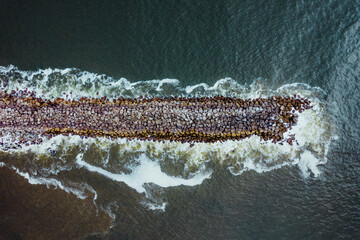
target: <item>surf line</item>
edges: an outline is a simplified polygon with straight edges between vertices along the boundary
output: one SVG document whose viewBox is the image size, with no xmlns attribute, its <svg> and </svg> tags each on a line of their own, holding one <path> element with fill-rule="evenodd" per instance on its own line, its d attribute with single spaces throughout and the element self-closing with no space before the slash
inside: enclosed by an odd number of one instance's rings
<svg viewBox="0 0 360 240">
<path fill-rule="evenodd" d="M 270 140 L 275 143 L 284 141 L 284 133 L 297 123 L 298 114 L 311 108 L 310 101 L 299 96 L 274 96 L 266 98 L 244 99 L 233 97 L 216 96 L 210 97 L 150 97 L 128 98 L 120 97 L 116 99 L 83 97 L 77 100 L 58 98 L 52 100 L 39 98 L 32 92 L 26 90 L 8 93 L 0 90 L 0 137 L 7 135 L 18 136 L 19 143 L 38 144 L 43 140 L 37 136 L 44 136 L 48 138 L 61 134 L 67 136 L 72 134 L 84 137 L 107 137 L 112 139 L 121 138 L 160 141 L 167 140 L 193 144 L 197 142 L 211 142 L 231 140 L 239 140 L 256 135 L 265 140 Z"/>
</svg>

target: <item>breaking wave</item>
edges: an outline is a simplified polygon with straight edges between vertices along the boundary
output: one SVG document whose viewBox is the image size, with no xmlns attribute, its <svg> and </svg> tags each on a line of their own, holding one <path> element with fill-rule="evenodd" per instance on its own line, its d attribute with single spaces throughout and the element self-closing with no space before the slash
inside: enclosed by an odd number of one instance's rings
<svg viewBox="0 0 360 240">
<path fill-rule="evenodd" d="M 232 174 L 237 175 L 250 170 L 260 173 L 279 168 L 286 165 L 297 165 L 304 177 L 321 175 L 318 165 L 326 163 L 326 157 L 331 141 L 336 138 L 334 130 L 326 111 L 325 93 L 319 88 L 300 83 L 287 84 L 274 89 L 267 85 L 266 80 L 258 79 L 249 85 L 243 85 L 230 78 L 220 79 L 212 87 L 204 83 L 184 87 L 178 79 L 151 80 L 132 83 L 124 78 L 114 79 L 108 76 L 79 70 L 74 68 L 60 69 L 49 69 L 34 71 L 22 71 L 13 65 L 0 68 L 0 87 L 6 92 L 26 90 L 34 91 L 38 97 L 49 99 L 59 97 L 70 99 L 78 99 L 82 97 L 100 97 L 105 96 L 109 98 L 149 96 L 212 96 L 219 95 L 243 98 L 244 99 L 274 96 L 298 95 L 311 101 L 312 108 L 299 114 L 298 123 L 284 135 L 285 140 L 290 135 L 295 134 L 296 143 L 292 145 L 286 143 L 280 144 L 262 140 L 256 136 L 237 141 L 229 140 L 222 143 L 196 143 L 191 148 L 189 143 L 182 143 L 166 141 L 160 142 L 121 139 L 111 140 L 104 138 L 91 138 L 83 139 L 78 136 L 56 136 L 38 145 L 23 146 L 21 149 L 3 150 L 0 154 L 2 165 L 10 166 L 32 183 L 58 187 L 83 198 L 87 190 L 97 195 L 96 190 L 87 183 L 78 183 L 65 175 L 75 169 L 83 169 L 103 176 L 114 181 L 123 182 L 145 196 L 141 203 L 150 209 L 165 209 L 166 203 L 162 189 L 182 185 L 192 186 L 200 184 L 211 176 L 212 171 L 219 166 L 226 166 Z M 0 140 L 3 146 L 11 143 L 4 137 Z M 23 157 L 6 158 L 10 155 Z"/>
</svg>

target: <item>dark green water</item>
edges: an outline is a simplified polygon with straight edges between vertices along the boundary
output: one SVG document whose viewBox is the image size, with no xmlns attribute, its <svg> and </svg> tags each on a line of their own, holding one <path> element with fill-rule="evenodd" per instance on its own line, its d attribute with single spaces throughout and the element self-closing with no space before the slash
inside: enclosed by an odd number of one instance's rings
<svg viewBox="0 0 360 240">
<path fill-rule="evenodd" d="M 111 1 L 90 1 L 85 4 L 81 1 L 2 1 L 0 9 L 1 31 L 1 65 L 13 64 L 23 69 L 32 69 L 52 67 L 62 68 L 75 67 L 92 72 L 104 73 L 114 77 L 125 77 L 132 81 L 169 78 L 177 78 L 186 83 L 203 82 L 213 82 L 224 77 L 231 77 L 243 83 L 258 77 L 268 78 L 273 84 L 299 81 L 324 86 L 334 69 L 333 61 L 339 56 L 338 49 L 342 47 L 346 31 L 358 21 L 358 4 L 354 1 L 199 1 Z"/>
<path fill-rule="evenodd" d="M 124 77 L 133 82 L 146 80 L 170 78 L 179 79 L 183 86 L 205 83 L 212 85 L 221 78 L 230 77 L 241 84 L 251 84 L 256 78 L 263 78 L 271 88 L 277 88 L 285 84 L 300 82 L 324 89 L 323 103 L 337 130 L 338 139 L 331 144 L 325 164 L 319 166 L 321 176 L 304 178 L 296 166 L 288 166 L 263 173 L 247 171 L 237 176 L 232 175 L 225 166 L 215 168 L 212 178 L 195 187 L 181 186 L 160 190 L 161 194 L 166 195 L 168 204 L 165 212 L 152 212 L 138 204 L 139 194 L 126 185 L 80 169 L 64 174 L 73 180 L 86 181 L 99 192 L 98 204 L 116 202 L 116 220 L 106 237 L 111 239 L 360 239 L 360 134 L 359 130 L 360 82 L 360 5 L 358 1 L 249 1 L 85 1 L 30 1 L 2 0 L 0 4 L 0 66 L 12 64 L 23 70 L 34 70 L 48 68 L 76 68 L 117 78 Z"/>
</svg>

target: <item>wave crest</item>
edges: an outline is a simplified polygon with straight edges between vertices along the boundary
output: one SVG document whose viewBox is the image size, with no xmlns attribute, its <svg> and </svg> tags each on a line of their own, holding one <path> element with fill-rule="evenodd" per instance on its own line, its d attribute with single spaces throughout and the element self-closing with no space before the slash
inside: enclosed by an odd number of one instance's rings
<svg viewBox="0 0 360 240">
<path fill-rule="evenodd" d="M 249 85 L 243 85 L 230 78 L 219 79 L 212 87 L 205 83 L 182 87 L 181 81 L 174 79 L 168 79 L 131 82 L 124 78 L 114 79 L 106 75 L 91 73 L 74 68 L 60 69 L 49 69 L 34 71 L 22 71 L 14 66 L 0 67 L 0 86 L 4 91 L 21 90 L 27 89 L 36 93 L 37 97 L 50 98 L 59 97 L 73 99 L 78 99 L 82 97 L 137 97 L 141 95 L 158 96 L 208 96 L 221 95 L 247 99 L 260 97 L 296 95 L 309 99 L 312 104 L 312 108 L 299 114 L 298 124 L 286 133 L 284 137 L 295 134 L 297 143 L 292 145 L 286 144 L 275 144 L 268 141 L 264 141 L 255 136 L 239 141 L 230 140 L 223 143 L 195 143 L 193 147 L 188 144 L 165 141 L 160 143 L 121 139 L 111 140 L 105 138 L 83 139 L 77 136 L 58 136 L 48 140 L 39 145 L 24 146 L 20 149 L 10 151 L 6 154 L 23 154 L 31 152 L 34 157 L 29 160 L 27 172 L 31 174 L 39 174 L 53 177 L 62 172 L 81 167 L 116 181 L 122 181 L 139 192 L 147 192 L 145 185 L 152 183 L 162 187 L 200 184 L 205 179 L 209 177 L 214 166 L 225 166 L 235 175 L 251 170 L 258 172 L 266 172 L 287 165 L 298 165 L 302 173 L 306 177 L 312 174 L 316 176 L 320 174 L 317 166 L 326 162 L 326 156 L 331 140 L 335 138 L 332 125 L 327 114 L 323 91 L 319 88 L 300 83 L 287 84 L 274 89 L 267 85 L 265 79 L 258 79 Z M 147 178 L 135 183 L 136 172 L 147 168 L 155 173 L 152 178 Z M 165 203 L 161 202 L 158 208 L 163 208 Z M 150 208 L 154 208 L 154 204 L 150 204 Z M 1 142 L 7 142 L 4 137 Z M 170 181 L 174 184 L 164 184 Z"/>
</svg>

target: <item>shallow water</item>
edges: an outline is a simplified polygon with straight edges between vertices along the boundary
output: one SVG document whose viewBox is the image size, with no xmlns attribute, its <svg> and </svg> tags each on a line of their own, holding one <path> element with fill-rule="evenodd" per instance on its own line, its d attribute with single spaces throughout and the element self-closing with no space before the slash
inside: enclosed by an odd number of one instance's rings
<svg viewBox="0 0 360 240">
<path fill-rule="evenodd" d="M 108 213 L 114 221 L 106 236 L 95 234 L 87 238 L 134 239 L 325 239 L 333 238 L 355 239 L 360 237 L 360 189 L 359 138 L 360 70 L 360 5 L 355 1 L 280 1 L 195 1 L 136 1 L 116 3 L 92 1 L 85 5 L 75 0 L 70 4 L 60 1 L 34 3 L 17 1 L 3 1 L 0 5 L 1 24 L 0 29 L 0 84 L 8 90 L 28 88 L 45 97 L 117 96 L 136 97 L 140 95 L 159 96 L 207 96 L 220 95 L 250 98 L 261 96 L 300 94 L 311 99 L 315 107 L 299 117 L 298 128 L 294 127 L 299 144 L 294 146 L 268 144 L 254 138 L 239 142 L 230 141 L 220 144 L 198 144 L 191 148 L 186 144 L 116 141 L 101 139 L 82 140 L 77 137 L 57 137 L 39 146 L 25 147 L 20 151 L 0 151 L 1 167 L 15 169 L 33 184 L 43 183 L 51 188 L 55 186 L 81 198 L 94 198 L 94 204 Z"/>
</svg>

